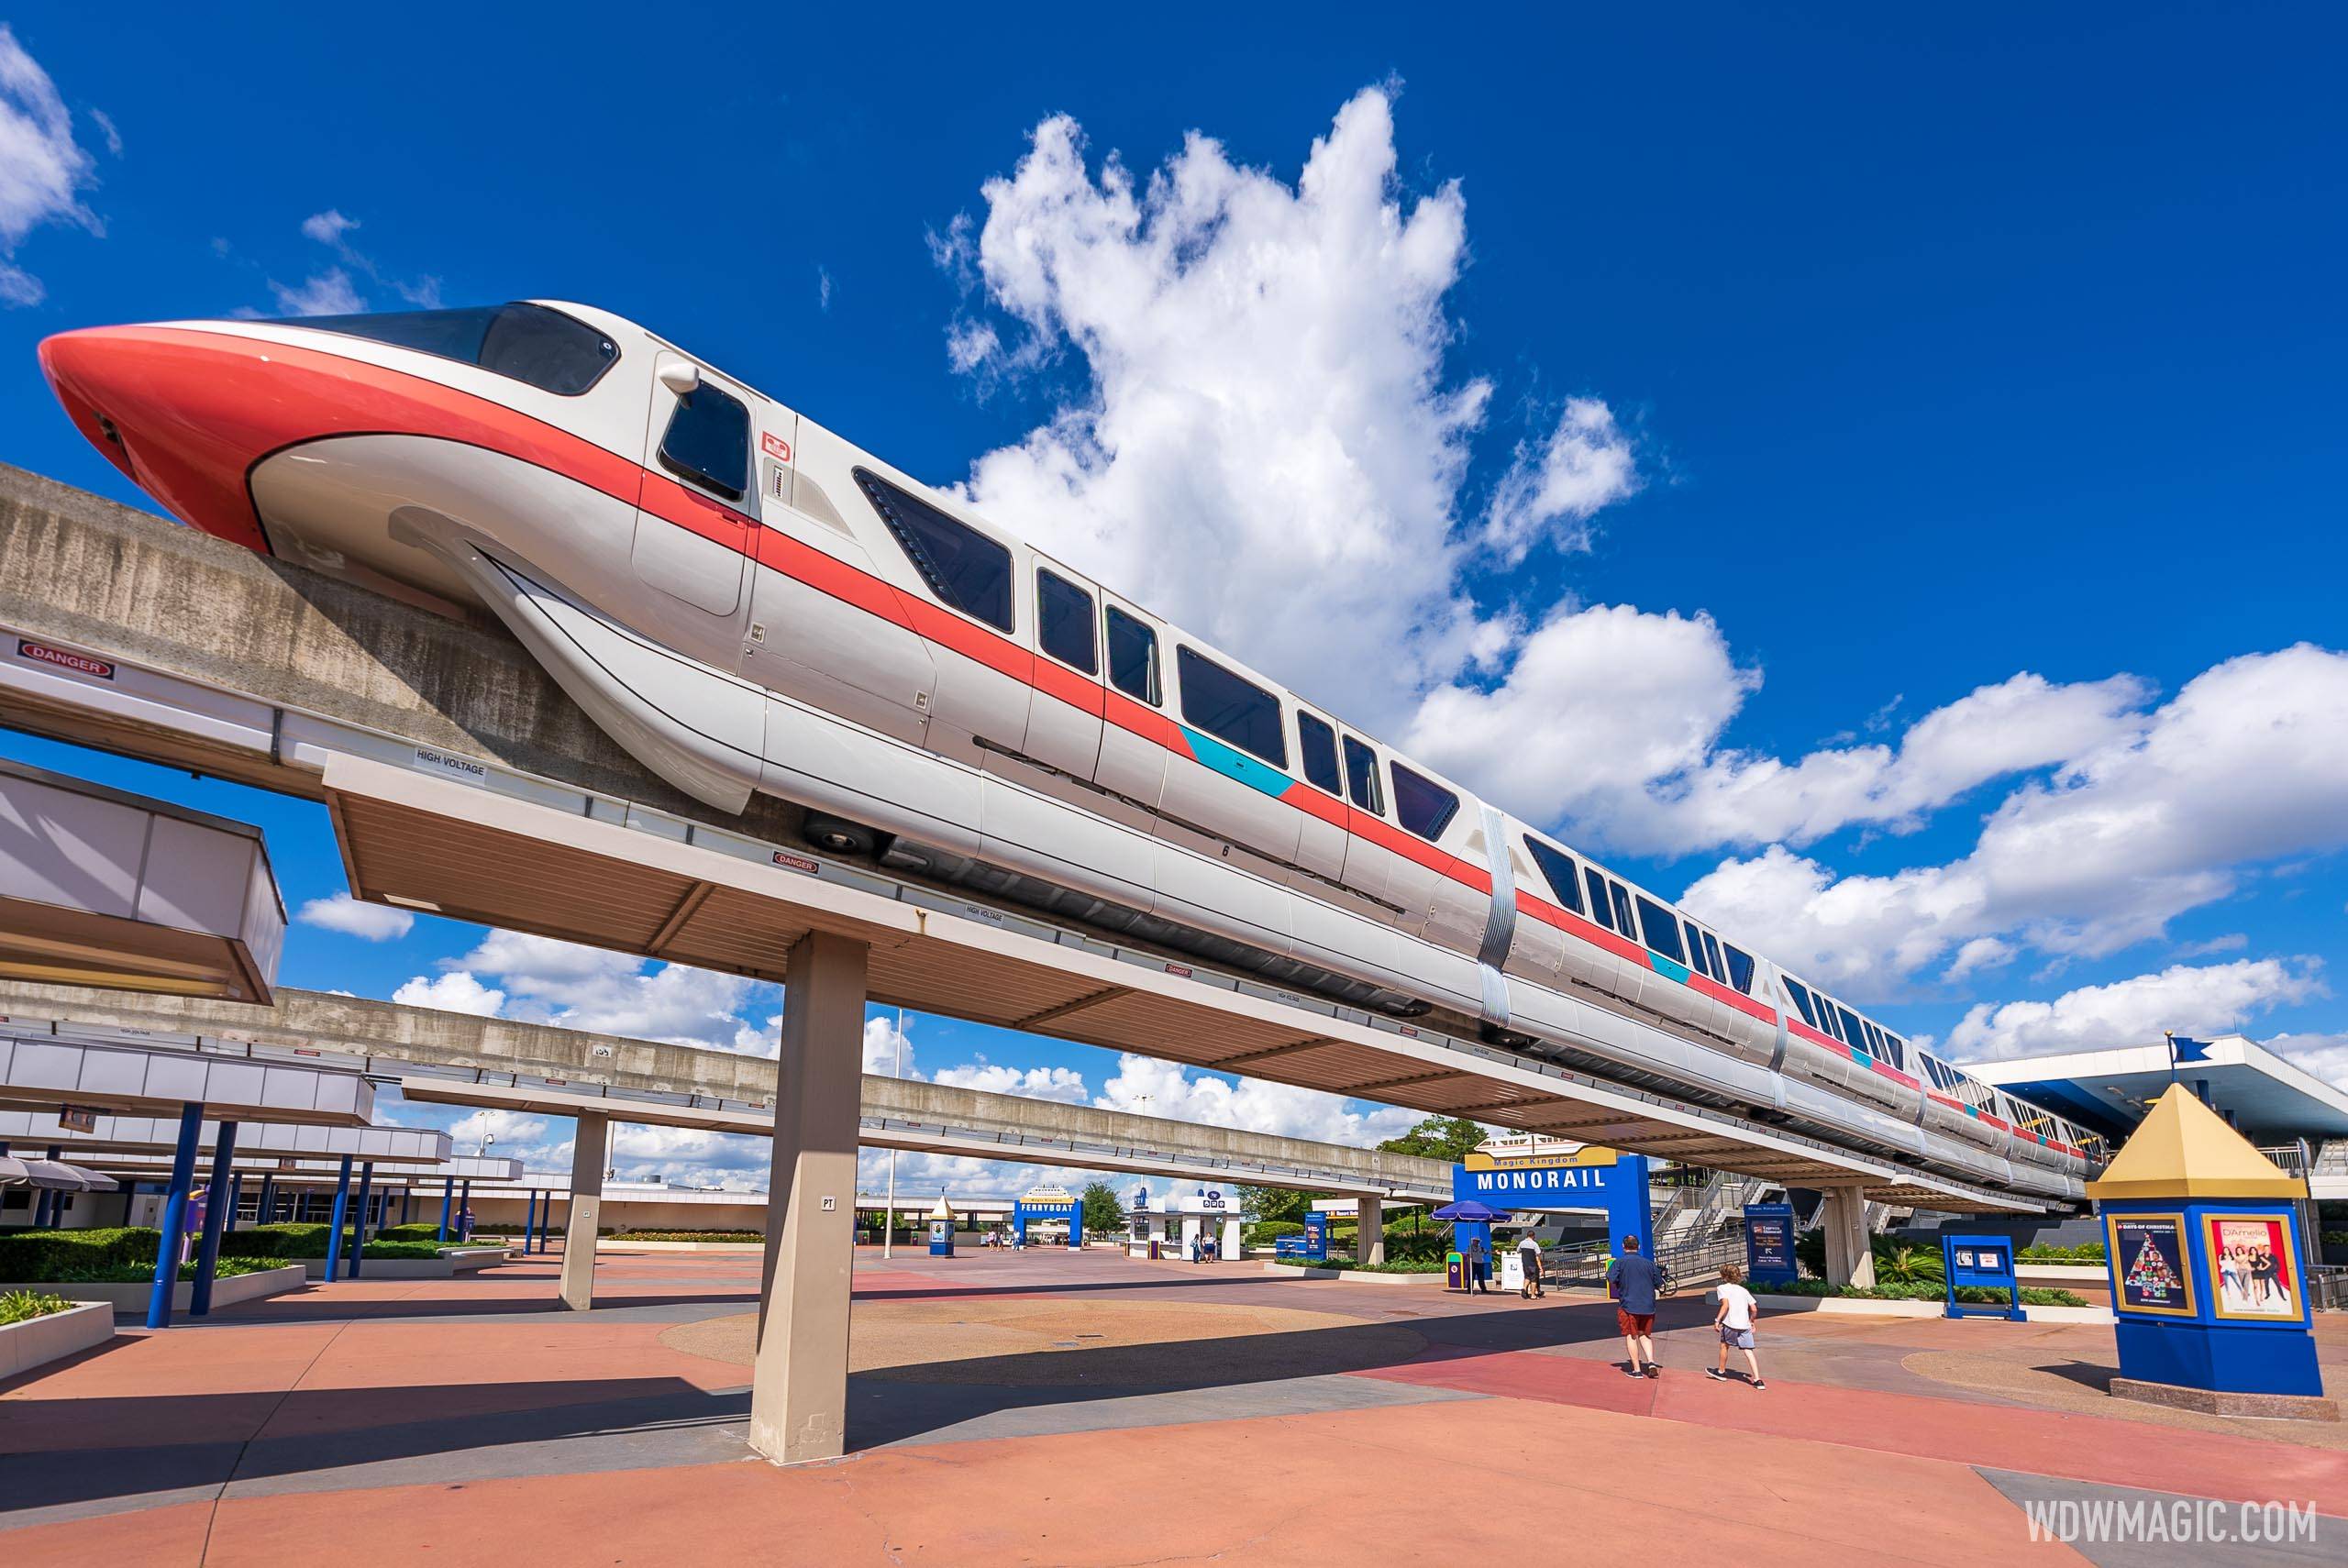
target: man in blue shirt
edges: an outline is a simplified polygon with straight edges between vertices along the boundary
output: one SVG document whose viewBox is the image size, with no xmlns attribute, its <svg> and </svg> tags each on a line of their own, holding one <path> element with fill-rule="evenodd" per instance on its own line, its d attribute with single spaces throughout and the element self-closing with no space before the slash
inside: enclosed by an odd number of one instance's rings
<svg viewBox="0 0 2348 1568">
<path fill-rule="evenodd" d="M 1627 1376 L 1659 1377 L 1659 1367 L 1656 1364 L 1651 1335 L 1661 1272 L 1656 1264 L 1641 1253 L 1639 1238 L 1628 1234 L 1622 1239 L 1622 1253 L 1607 1272 L 1610 1293 L 1617 1301 L 1618 1331 L 1623 1335 L 1629 1356 Z"/>
</svg>

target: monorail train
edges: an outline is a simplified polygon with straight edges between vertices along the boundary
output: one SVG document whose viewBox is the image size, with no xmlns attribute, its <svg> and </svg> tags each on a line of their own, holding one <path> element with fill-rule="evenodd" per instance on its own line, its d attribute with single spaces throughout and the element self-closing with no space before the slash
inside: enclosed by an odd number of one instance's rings
<svg viewBox="0 0 2348 1568">
<path fill-rule="evenodd" d="M 809 842 L 1403 1018 L 1436 1012 L 1521 1052 L 2013 1189 L 2070 1197 L 2099 1152 L 2078 1129 L 1974 1078 L 1679 911 L 760 393 L 630 322 L 579 304 L 520 303 L 483 308 L 276 321 L 198 322 L 65 332 L 41 345 L 42 368 L 73 422 L 117 467 L 180 518 L 223 538 L 418 604 L 498 616 L 593 718 L 643 764 L 703 803 L 737 812 L 759 790 L 803 807 Z M 1590 1005 L 1653 1027 L 1594 1032 L 1579 1025 Z"/>
</svg>

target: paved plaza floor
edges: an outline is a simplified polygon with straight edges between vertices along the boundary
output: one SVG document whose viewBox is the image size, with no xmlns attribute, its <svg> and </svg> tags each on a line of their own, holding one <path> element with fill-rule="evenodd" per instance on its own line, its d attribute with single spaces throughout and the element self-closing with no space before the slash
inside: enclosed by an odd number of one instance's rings
<svg viewBox="0 0 2348 1568">
<path fill-rule="evenodd" d="M 1709 1300 L 1668 1300 L 1658 1321 L 1662 1377 L 1626 1378 L 1611 1307 L 1589 1295 L 1456 1297 L 1427 1282 L 1355 1283 L 1232 1264 L 1139 1263 L 1109 1251 L 858 1257 L 847 1460 L 784 1471 L 753 1456 L 744 1439 L 759 1258 L 755 1253 L 604 1254 L 592 1314 L 560 1308 L 555 1259 L 537 1258 L 457 1280 L 326 1285 L 113 1345 L 0 1386 L 0 1562 L 11 1566 L 429 1562 L 461 1564 L 1006 1564 L 1550 1562 L 2287 1563 L 2348 1562 L 2348 1432 L 2340 1426 L 2207 1418 L 2111 1400 L 2109 1327 L 1787 1315 L 1762 1321 L 1766 1391 L 1712 1381 Z M 2032 1540 L 2029 1505 L 2177 1499 L 2246 1501 L 2314 1505 L 2315 1540 L 2255 1545 Z M 2328 1315 L 2319 1333 L 2332 1390 L 2348 1392 L 2348 1331 Z"/>
</svg>

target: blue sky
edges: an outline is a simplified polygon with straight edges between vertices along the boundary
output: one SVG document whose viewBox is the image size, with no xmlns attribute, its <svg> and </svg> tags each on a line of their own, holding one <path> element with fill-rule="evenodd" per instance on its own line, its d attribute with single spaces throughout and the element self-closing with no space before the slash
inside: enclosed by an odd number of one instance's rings
<svg viewBox="0 0 2348 1568">
<path fill-rule="evenodd" d="M 973 26 L 969 12 L 893 10 L 882 25 L 676 4 L 659 12 L 483 7 L 455 30 L 302 9 L 16 6 L 0 159 L 28 176 L 0 192 L 0 458 L 135 503 L 142 500 L 65 425 L 32 364 L 42 335 L 94 322 L 536 296 L 588 300 L 642 320 L 917 474 L 969 487 L 991 513 L 1915 1032 L 1976 1055 L 2241 1027 L 2341 1077 L 2348 1061 L 2338 983 L 2348 911 L 2348 633 L 2342 624 L 2343 135 L 2328 72 L 2344 28 L 2326 9 L 2039 8 L 1794 20 L 1758 8 L 1560 9 L 1545 23 L 1430 35 L 1421 10 L 1198 17 Z M 420 979 L 436 998 L 727 1043 L 773 1015 L 772 990 L 597 966 L 426 920 L 383 940 L 297 925 L 283 978 L 382 996 Z M 916 1071 L 1009 1068 L 1027 1088 L 1323 1134 L 1382 1132 L 1395 1118 L 930 1019 L 912 1027 Z M 262 822 L 294 906 L 340 890 L 329 829 L 316 809 L 0 734 L 0 751 Z M 643 1141 L 632 1158 L 677 1172 L 746 1169 L 737 1151 Z"/>
</svg>

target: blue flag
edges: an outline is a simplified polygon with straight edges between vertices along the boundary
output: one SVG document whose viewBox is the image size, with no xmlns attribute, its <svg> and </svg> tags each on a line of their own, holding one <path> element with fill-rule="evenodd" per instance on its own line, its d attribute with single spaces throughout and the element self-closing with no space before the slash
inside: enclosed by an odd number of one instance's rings
<svg viewBox="0 0 2348 1568">
<path fill-rule="evenodd" d="M 2172 1034 L 2168 1037 L 2173 1061 L 2178 1064 L 2206 1061 L 2210 1048 L 2210 1043 Z"/>
</svg>

